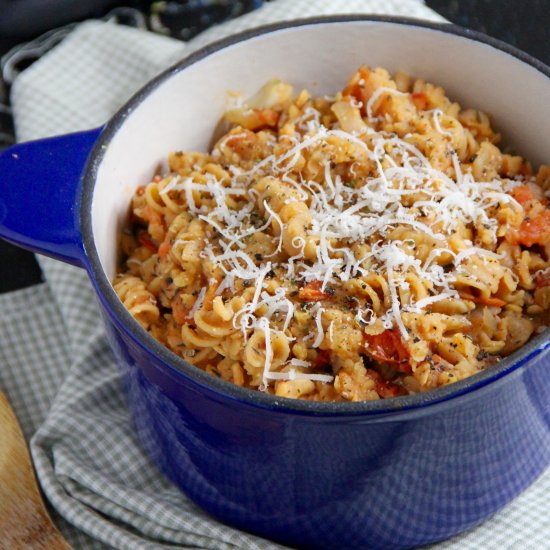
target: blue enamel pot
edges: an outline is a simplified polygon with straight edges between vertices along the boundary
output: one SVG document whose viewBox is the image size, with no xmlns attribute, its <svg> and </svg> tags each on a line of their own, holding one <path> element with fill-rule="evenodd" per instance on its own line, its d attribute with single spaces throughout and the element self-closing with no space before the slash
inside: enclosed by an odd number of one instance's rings
<svg viewBox="0 0 550 550">
<path fill-rule="evenodd" d="M 361 64 L 405 71 L 441 85 L 454 100 L 492 113 L 509 144 L 536 164 L 549 159 L 546 136 L 550 127 L 550 69 L 525 54 L 479 34 L 448 25 L 434 25 L 410 20 L 353 16 L 307 20 L 266 27 L 232 37 L 191 55 L 140 90 L 103 128 L 14 146 L 0 156 L 0 236 L 21 246 L 84 267 L 98 295 L 108 335 L 122 372 L 130 409 L 140 441 L 158 468 L 196 503 L 221 521 L 270 539 L 299 548 L 408 548 L 440 540 L 476 525 L 498 511 L 536 479 L 550 463 L 550 400 L 549 331 L 539 334 L 522 349 L 482 373 L 436 391 L 375 402 L 353 403 L 318 403 L 284 399 L 236 387 L 206 374 L 174 355 L 141 329 L 121 304 L 110 283 L 117 269 L 117 234 L 127 214 L 130 199 L 137 186 L 149 181 L 157 166 L 171 150 L 206 150 L 224 107 L 225 92 L 233 89 L 250 95 L 271 77 L 281 78 L 319 94 L 334 93 Z"/>
</svg>

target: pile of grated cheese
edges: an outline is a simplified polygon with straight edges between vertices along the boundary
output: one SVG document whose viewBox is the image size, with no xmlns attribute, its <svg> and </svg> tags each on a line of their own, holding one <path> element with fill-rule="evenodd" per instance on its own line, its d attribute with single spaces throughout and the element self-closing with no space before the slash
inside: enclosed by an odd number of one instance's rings
<svg viewBox="0 0 550 550">
<path fill-rule="evenodd" d="M 509 203 L 514 208 L 523 208 L 506 192 L 517 183 L 509 180 L 476 181 L 470 171 L 463 170 L 451 143 L 452 134 L 442 129 L 439 123 L 440 110 L 432 111 L 434 127 L 447 143 L 455 174 L 451 175 L 432 166 L 427 158 L 404 136 L 378 131 L 367 125 L 362 132 L 347 132 L 336 126 L 327 129 L 321 122 L 320 112 L 309 106 L 303 114 L 293 137 L 273 136 L 273 142 L 287 145 L 283 153 L 268 155 L 246 171 L 239 165 L 229 165 L 230 180 L 219 180 L 209 173 L 207 184 L 176 176 L 161 192 L 184 191 L 188 210 L 215 230 L 216 238 L 207 241 L 201 254 L 222 270 L 224 277 L 217 289 L 218 295 L 228 288 L 234 293 L 236 280 L 250 281 L 256 288 L 253 297 L 233 318 L 233 327 L 242 331 L 245 342 L 254 329 L 265 334 L 265 362 L 262 378 L 263 390 L 274 380 L 304 379 L 330 383 L 332 375 L 303 372 L 313 365 L 295 358 L 289 360 L 287 372 L 273 372 L 271 368 L 273 333 L 286 332 L 293 318 L 296 305 L 289 297 L 291 280 L 303 284 L 319 280 L 321 292 L 331 286 L 374 272 L 385 274 L 391 296 L 391 305 L 380 319 L 386 328 L 397 327 L 406 342 L 410 337 L 402 321 L 402 312 L 421 312 L 435 302 L 459 297 L 452 284 L 463 261 L 472 255 L 499 259 L 495 252 L 473 246 L 456 253 L 445 244 L 458 226 L 482 223 L 496 240 L 497 221 L 488 214 L 489 210 Z M 307 260 L 304 255 L 305 239 L 298 239 L 294 244 L 302 251 L 282 262 L 275 260 L 282 249 L 284 224 L 277 212 L 253 188 L 253 184 L 266 176 L 272 176 L 296 192 L 297 198 L 288 198 L 287 202 L 299 200 L 307 204 L 312 218 L 306 234 L 317 239 L 316 260 Z M 369 175 L 351 185 L 341 180 L 328 156 L 324 165 L 322 181 L 309 180 L 295 168 L 302 155 L 334 143 L 335 139 L 358 148 L 376 167 Z M 404 226 L 434 239 L 441 246 L 435 246 L 425 261 L 416 258 L 412 250 L 407 251 L 407 240 L 388 240 L 386 236 L 399 226 Z M 405 305 L 400 303 L 399 288 L 407 288 L 405 274 L 412 271 L 423 281 L 429 281 L 433 289 L 430 297 Z M 277 248 L 272 254 L 263 256 L 261 261 L 246 252 L 246 238 L 258 232 L 270 233 L 273 227 L 279 228 L 273 238 Z M 318 348 L 325 337 L 322 320 L 325 308 L 317 302 L 310 310 L 317 332 L 309 336 L 309 347 Z M 377 318 L 372 309 L 364 304 L 357 309 L 356 320 L 364 326 L 374 323 Z M 275 269 L 285 272 L 279 286 L 273 293 L 267 291 L 266 276 Z M 197 206 L 193 198 L 193 190 L 208 194 L 215 202 L 215 207 Z M 235 131 L 219 141 L 211 156 L 219 159 L 221 147 L 244 136 Z M 367 120 L 373 121 L 372 106 L 382 92 L 403 93 L 384 88 L 375 93 L 366 106 Z M 371 243 L 369 252 L 358 258 L 349 245 L 367 241 Z M 435 261 L 443 254 L 450 255 L 453 269 L 445 269 Z M 203 288 L 191 313 L 200 308 L 204 294 Z M 258 223 L 258 210 L 265 212 L 262 223 Z"/>
</svg>

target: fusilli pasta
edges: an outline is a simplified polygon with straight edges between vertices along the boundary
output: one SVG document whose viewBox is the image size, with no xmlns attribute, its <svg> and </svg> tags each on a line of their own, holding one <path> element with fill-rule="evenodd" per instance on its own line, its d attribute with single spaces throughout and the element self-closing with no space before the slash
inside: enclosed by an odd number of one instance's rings
<svg viewBox="0 0 550 550">
<path fill-rule="evenodd" d="M 290 84 L 274 80 L 225 115 L 226 131 L 209 153 L 177 152 L 169 154 L 169 172 L 138 188 L 132 200 L 131 222 L 120 238 L 124 259 L 113 286 L 128 310 L 146 330 L 187 361 L 229 382 L 284 397 L 317 400 L 369 400 L 425 391 L 471 376 L 519 348 L 547 324 L 550 305 L 550 212 L 546 195 L 550 189 L 550 166 L 542 166 L 535 172 L 525 159 L 502 152 L 497 146 L 501 136 L 492 129 L 488 115 L 450 101 L 442 88 L 399 72 L 392 78 L 385 69 L 362 67 L 335 97 L 313 97 L 305 90 L 294 96 Z"/>
</svg>

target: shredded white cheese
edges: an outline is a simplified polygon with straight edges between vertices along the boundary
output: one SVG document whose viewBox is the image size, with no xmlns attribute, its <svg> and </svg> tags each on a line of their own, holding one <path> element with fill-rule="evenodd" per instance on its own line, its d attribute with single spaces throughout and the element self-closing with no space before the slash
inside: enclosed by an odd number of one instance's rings
<svg viewBox="0 0 550 550">
<path fill-rule="evenodd" d="M 295 313 L 295 306 L 288 296 L 290 285 L 281 284 L 281 278 L 296 279 L 300 285 L 319 280 L 322 293 L 331 285 L 374 272 L 385 274 L 392 303 L 380 319 L 387 328 L 397 327 L 405 341 L 410 338 L 402 319 L 402 311 L 419 312 L 437 301 L 457 298 L 458 294 L 452 286 L 454 275 L 447 273 L 439 263 L 444 255 L 457 268 L 471 255 L 494 259 L 501 258 L 497 253 L 473 246 L 456 253 L 445 246 L 446 239 L 461 224 L 482 223 L 487 230 L 496 233 L 496 224 L 487 214 L 488 209 L 504 204 L 522 208 L 507 192 L 502 181 L 476 181 L 469 170 L 462 170 L 458 156 L 448 145 L 455 174 L 451 177 L 433 166 L 417 147 L 396 135 L 367 129 L 359 133 L 350 133 L 336 127 L 327 128 L 321 124 L 320 112 L 309 106 L 295 123 L 295 135 L 278 137 L 283 152 L 271 154 L 260 160 L 248 171 L 229 165 L 230 181 L 220 181 L 210 174 L 206 183 L 175 176 L 160 191 L 161 196 L 183 190 L 190 213 L 195 213 L 217 233 L 217 245 L 206 242 L 201 255 L 220 268 L 224 276 L 217 290 L 218 295 L 226 289 L 234 290 L 236 279 L 255 282 L 254 296 L 233 318 L 233 326 L 242 331 L 245 343 L 253 330 L 262 330 L 265 337 L 265 359 L 261 386 L 266 390 L 270 381 L 305 379 L 323 382 L 332 380 L 333 376 L 304 373 L 297 369 L 310 367 L 310 363 L 293 358 L 288 362 L 286 371 L 272 371 L 272 333 L 280 330 L 290 339 L 289 327 Z M 293 190 L 293 195 L 285 200 L 285 205 L 297 200 L 306 202 L 311 220 L 305 230 L 308 237 L 296 236 L 291 243 L 299 252 L 280 265 L 274 259 L 283 250 L 283 238 L 286 228 L 278 212 L 252 186 L 263 176 L 277 177 L 282 184 Z M 337 151 L 344 146 L 369 159 L 375 168 L 370 174 L 350 183 L 332 170 L 331 155 L 327 153 L 320 181 L 307 180 L 296 167 L 304 152 L 318 150 Z M 434 240 L 436 245 L 423 263 L 410 253 L 415 245 L 414 240 L 389 240 L 388 235 L 398 226 L 405 226 Z M 261 261 L 246 252 L 246 240 L 271 226 L 276 227 L 273 252 L 262 256 Z M 404 276 L 410 272 L 432 285 L 434 294 L 407 305 L 401 303 L 400 293 L 410 287 Z M 319 348 L 325 337 L 322 321 L 325 309 L 317 302 L 310 310 L 315 330 L 301 339 L 312 348 Z M 381 94 L 408 95 L 391 88 L 379 88 L 370 97 L 365 107 L 368 120 L 376 120 L 372 113 Z M 377 319 L 371 307 L 360 305 L 354 318 L 360 326 L 370 325 Z M 349 244 L 372 241 L 373 234 L 380 238 L 364 255 L 356 255 Z M 432 113 L 434 127 L 440 134 L 452 138 L 453 133 L 441 127 L 442 110 L 434 109 Z M 217 153 L 229 143 L 247 135 L 231 133 L 217 145 Z M 315 241 L 315 259 L 305 258 L 306 239 Z M 204 193 L 215 201 L 215 207 L 207 210 L 201 206 L 199 198 Z M 265 283 L 271 270 L 283 268 L 276 274 L 279 286 L 271 287 Z M 203 288 L 189 314 L 191 318 L 201 305 L 205 294 Z M 333 341 L 335 321 L 330 321 L 327 333 L 328 340 Z M 227 205 L 236 199 L 239 204 L 238 209 Z M 265 212 L 264 219 L 258 219 L 257 210 Z M 415 196 L 412 204 L 404 199 Z M 351 172 L 356 173 L 352 163 Z"/>
</svg>

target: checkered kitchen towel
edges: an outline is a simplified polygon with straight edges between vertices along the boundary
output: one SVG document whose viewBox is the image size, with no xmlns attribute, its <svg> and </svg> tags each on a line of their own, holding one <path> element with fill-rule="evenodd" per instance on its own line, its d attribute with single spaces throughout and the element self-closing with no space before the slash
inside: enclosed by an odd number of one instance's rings
<svg viewBox="0 0 550 550">
<path fill-rule="evenodd" d="M 202 512 L 160 475 L 139 449 L 119 385 L 119 376 L 102 330 L 94 294 L 83 271 L 46 258 L 40 259 L 47 283 L 0 297 L 0 385 L 6 390 L 30 442 L 37 473 L 58 525 L 75 548 L 87 550 L 113 547 L 123 549 L 192 548 L 225 549 L 273 549 L 281 546 L 222 525 Z M 169 64 L 210 41 L 246 28 L 279 20 L 333 13 L 388 13 L 442 20 L 417 0 L 277 0 L 241 18 L 206 31 L 187 44 L 141 31 L 93 21 L 79 25 L 67 39 L 18 77 L 11 93 L 19 141 L 95 127 L 103 123 L 136 89 Z M 478 528 L 455 539 L 436 545 L 437 549 L 549 549 L 550 471 L 541 479 L 493 519 Z"/>
</svg>

